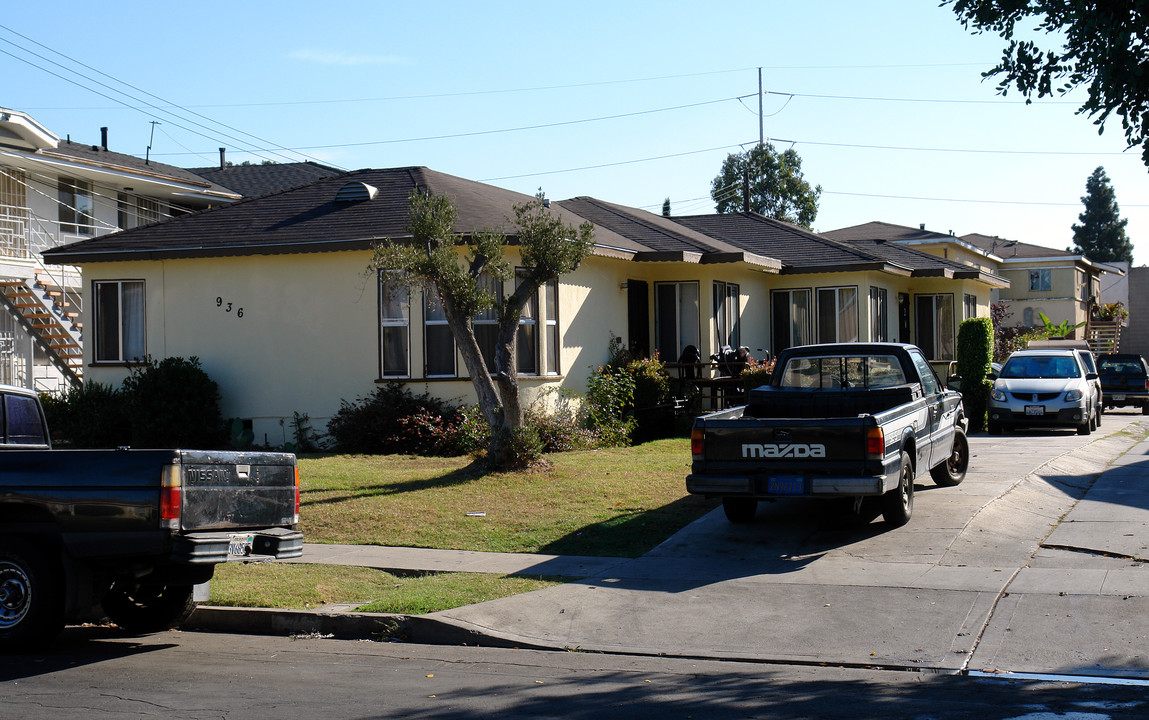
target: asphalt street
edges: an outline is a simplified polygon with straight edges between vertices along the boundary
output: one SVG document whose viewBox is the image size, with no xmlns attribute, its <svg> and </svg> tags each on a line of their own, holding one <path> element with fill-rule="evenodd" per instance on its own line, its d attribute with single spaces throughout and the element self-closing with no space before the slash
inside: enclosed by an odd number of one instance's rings
<svg viewBox="0 0 1149 720">
<path fill-rule="evenodd" d="M 839 503 L 800 500 L 763 504 L 753 525 L 731 525 L 717 509 L 639 559 L 579 558 L 385 548 L 307 545 L 302 561 L 361 565 L 391 569 L 472 570 L 581 577 L 562 586 L 424 616 L 401 628 L 414 641 L 560 649 L 657 656 L 884 668 L 997 675 L 1004 673 L 1149 679 L 1149 442 L 1143 439 L 1149 427 L 1139 414 L 1106 414 L 1102 430 L 1086 438 L 1067 431 L 971 436 L 971 469 L 960 487 L 936 487 L 928 475 L 917 478 L 914 517 L 905 528 L 887 529 L 875 508 L 864 504 L 861 516 Z M 291 613 L 200 608 L 191 626 L 274 631 L 396 631 L 395 618 L 341 612 Z"/>
</svg>

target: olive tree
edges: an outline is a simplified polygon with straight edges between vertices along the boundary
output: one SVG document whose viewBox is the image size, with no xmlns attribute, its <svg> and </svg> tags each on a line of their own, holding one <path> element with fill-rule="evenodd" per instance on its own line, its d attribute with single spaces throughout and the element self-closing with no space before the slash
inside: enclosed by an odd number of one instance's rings
<svg viewBox="0 0 1149 720">
<path fill-rule="evenodd" d="M 505 464 L 506 442 L 524 421 L 516 368 L 516 346 L 520 317 L 525 305 L 543 285 L 577 268 L 593 247 L 594 226 L 586 221 L 577 228 L 566 224 L 546 206 L 541 197 L 513 206 L 511 235 L 488 229 L 463 235 L 454 230 L 458 212 L 449 197 L 418 192 L 409 197 L 409 240 L 397 241 L 386 239 L 374 249 L 370 268 L 375 271 L 392 271 L 394 280 L 436 295 L 471 378 L 481 412 L 492 429 L 488 457 L 496 464 Z M 474 328 L 472 319 L 479 313 L 493 309 L 498 319 L 493 372 L 487 368 Z M 508 294 L 490 292 L 491 284 L 483 282 L 484 275 L 497 281 L 496 288 L 514 277 L 514 290 Z M 517 274 L 505 252 L 511 243 L 518 245 L 520 270 Z"/>
</svg>

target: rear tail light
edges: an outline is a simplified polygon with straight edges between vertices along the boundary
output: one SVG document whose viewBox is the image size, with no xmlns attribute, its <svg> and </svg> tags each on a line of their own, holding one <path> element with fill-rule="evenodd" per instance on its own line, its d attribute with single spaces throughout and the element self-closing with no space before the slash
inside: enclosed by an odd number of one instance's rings
<svg viewBox="0 0 1149 720">
<path fill-rule="evenodd" d="M 300 513 L 300 488 L 299 469 L 297 464 L 294 469 L 294 515 L 293 524 L 298 524 Z"/>
<path fill-rule="evenodd" d="M 866 455 L 868 459 L 883 459 L 885 451 L 884 433 L 882 428 L 878 427 L 872 427 L 867 430 L 865 440 Z"/>
<path fill-rule="evenodd" d="M 162 470 L 161 477 L 160 506 L 160 521 L 161 527 L 176 530 L 180 529 L 180 524 L 182 497 L 182 487 L 181 468 L 177 465 L 165 465 Z"/>
<path fill-rule="evenodd" d="M 693 456 L 703 456 L 703 446 L 704 432 L 700 429 L 693 429 L 691 433 L 691 452 Z"/>
</svg>

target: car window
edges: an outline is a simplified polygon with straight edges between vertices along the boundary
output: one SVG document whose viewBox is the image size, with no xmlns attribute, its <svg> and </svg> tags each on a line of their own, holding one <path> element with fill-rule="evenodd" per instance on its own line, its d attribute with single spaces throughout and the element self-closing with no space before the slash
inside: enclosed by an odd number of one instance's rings
<svg viewBox="0 0 1149 720">
<path fill-rule="evenodd" d="M 1018 356 L 1014 355 L 1008 360 L 1002 371 L 1001 377 L 1006 378 L 1075 378 L 1082 377 L 1080 366 L 1073 356 Z"/>
<path fill-rule="evenodd" d="M 887 387 L 906 383 L 905 374 L 898 359 L 892 356 L 856 356 L 800 357 L 789 359 L 781 373 L 779 386 L 794 388 L 846 388 Z"/>
<path fill-rule="evenodd" d="M 34 398 L 18 395 L 4 395 L 4 403 L 6 426 L 6 443 L 11 444 L 34 444 L 39 445 L 46 444 L 44 429 L 37 403 Z"/>
<path fill-rule="evenodd" d="M 1091 352 L 1082 350 L 1077 353 L 1087 373 L 1097 373 L 1097 369 L 1094 361 L 1094 357 Z"/>
<path fill-rule="evenodd" d="M 919 376 L 924 394 L 936 394 L 940 389 L 940 384 L 926 358 L 919 352 L 910 351 L 910 356 Z"/>
</svg>

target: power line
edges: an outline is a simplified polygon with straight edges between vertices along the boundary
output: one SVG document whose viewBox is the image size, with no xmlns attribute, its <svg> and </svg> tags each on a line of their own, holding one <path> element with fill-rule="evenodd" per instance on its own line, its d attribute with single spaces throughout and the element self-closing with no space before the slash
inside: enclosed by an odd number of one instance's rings
<svg viewBox="0 0 1149 720">
<path fill-rule="evenodd" d="M 480 179 L 479 182 L 488 182 L 564 173 L 633 164 L 711 152 L 718 150 L 727 150 L 741 145 L 728 145 L 711 148 L 637 159 L 557 170 L 528 173 L 514 175 Z"/>
<path fill-rule="evenodd" d="M 692 108 L 737 100 L 736 96 L 675 106 L 604 116 L 516 127 L 459 133 L 386 140 L 367 141 L 352 143 L 316 145 L 297 148 L 306 150 L 329 149 L 395 144 L 481 136 L 558 127 L 619 119 Z M 181 155 L 187 153 L 157 153 L 157 155 Z"/>
<path fill-rule="evenodd" d="M 22 34 L 0 23 L 0 28 L 63 58 L 73 63 L 127 87 L 217 125 L 239 133 L 265 144 L 274 145 L 277 149 L 267 151 L 290 161 L 295 159 L 282 154 L 278 150 L 290 151 L 264 139 L 189 110 L 101 71 Z M 161 107 L 123 91 L 68 67 L 7 39 L 1 40 L 20 50 L 73 74 L 148 107 L 199 127 L 210 132 L 220 132 L 198 122 L 178 116 Z M 78 86 L 91 90 L 85 86 L 25 59 L 4 51 L 0 51 L 16 59 Z M 97 94 L 132 109 L 140 110 L 120 100 L 94 90 Z M 209 139 L 213 139 L 194 130 L 175 123 L 179 127 Z M 239 138 L 223 133 L 223 137 L 242 144 Z"/>
<path fill-rule="evenodd" d="M 889 102 L 922 103 L 955 104 L 1022 105 L 1030 104 L 1049 105 L 1078 105 L 1082 103 L 1073 101 L 1059 101 L 1051 100 L 1032 103 L 1027 101 L 993 100 L 940 99 L 882 97 L 852 96 L 840 95 L 792 93 L 779 91 L 768 91 L 764 94 L 799 98 Z"/>
<path fill-rule="evenodd" d="M 290 106 L 381 102 L 408 100 L 434 99 L 533 92 L 640 83 L 739 73 L 759 69 L 775 71 L 796 70 L 886 69 L 950 67 L 982 67 L 985 63 L 929 63 L 923 64 L 837 65 L 769 66 L 757 66 L 691 73 L 540 86 L 388 96 L 319 100 L 276 101 L 255 103 L 223 103 L 186 106 L 186 108 L 232 108 Z M 101 107 L 33 107 L 26 110 L 73 110 L 92 111 L 109 109 Z"/>
</svg>

